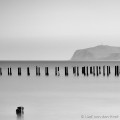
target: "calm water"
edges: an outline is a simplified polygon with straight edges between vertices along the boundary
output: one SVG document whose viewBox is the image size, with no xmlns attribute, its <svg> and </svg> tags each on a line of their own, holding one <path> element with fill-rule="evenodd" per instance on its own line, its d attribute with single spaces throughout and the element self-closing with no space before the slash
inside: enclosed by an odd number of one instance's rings
<svg viewBox="0 0 120 120">
<path fill-rule="evenodd" d="M 9 78 L 10 77 L 3 77 L 1 81 L 0 82 L 0 119 L 3 120 L 16 120 L 17 118 L 15 113 L 16 107 L 20 106 L 21 105 L 25 107 L 25 109 L 24 120 L 41 120 L 39 119 L 46 120 L 79 120 L 81 119 L 81 115 L 112 115 L 119 115 L 120 107 L 120 79 L 118 78 L 103 78 L 105 79 L 100 78 L 96 79 L 97 78 L 81 78 L 83 79 L 77 78 L 57 78 L 51 77 L 47 78 L 43 77 L 42 79 L 40 78 L 25 77 L 24 79 L 22 78 L 17 78 L 17 79 L 13 77 Z"/>
<path fill-rule="evenodd" d="M 105 118 L 104 119 L 105 120 L 119 120 L 120 118 L 120 77 L 116 78 L 111 73 L 110 77 L 91 77 L 93 76 L 85 77 L 82 76 L 76 77 L 71 76 L 67 77 L 62 76 L 58 77 L 53 76 L 45 77 L 42 72 L 42 76 L 38 77 L 35 76 L 35 72 L 33 68 L 32 69 L 32 73 L 30 77 L 26 77 L 26 71 L 23 72 L 21 77 L 18 77 L 14 65 L 13 76 L 9 77 L 6 73 L 8 72 L 3 72 L 3 76 L 1 77 L 0 78 L 0 120 L 17 120 L 17 117 L 15 111 L 18 106 L 24 106 L 25 110 L 24 109 L 25 114 L 23 119 L 26 120 L 93 120 L 93 118 L 87 118 L 88 117 L 92 115 L 98 117 L 100 117 L 104 115 L 109 117 L 110 115 L 113 116 L 119 116 L 115 118 Z M 94 118 L 94 120 L 100 120 L 104 118 L 95 118 Z M 81 118 L 82 114 L 86 118 Z M 6 66 L 8 66 L 7 63 Z M 53 73 L 52 69 L 51 70 Z"/>
</svg>

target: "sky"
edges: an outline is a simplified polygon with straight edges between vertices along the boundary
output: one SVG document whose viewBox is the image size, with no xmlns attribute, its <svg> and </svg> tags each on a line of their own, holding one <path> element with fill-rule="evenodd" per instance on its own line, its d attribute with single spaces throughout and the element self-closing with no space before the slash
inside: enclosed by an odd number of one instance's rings
<svg viewBox="0 0 120 120">
<path fill-rule="evenodd" d="M 118 0 L 0 0 L 0 60 L 70 60 L 76 49 L 82 49 L 99 45 L 120 46 L 120 1 Z"/>
</svg>

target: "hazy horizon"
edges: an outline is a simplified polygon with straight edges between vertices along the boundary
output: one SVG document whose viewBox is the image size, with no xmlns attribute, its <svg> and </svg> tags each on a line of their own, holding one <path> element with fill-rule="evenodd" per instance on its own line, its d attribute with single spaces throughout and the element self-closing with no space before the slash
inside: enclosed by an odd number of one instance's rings
<svg viewBox="0 0 120 120">
<path fill-rule="evenodd" d="M 69 60 L 73 54 L 77 49 L 82 49 L 99 45 L 104 44 L 102 45 L 120 46 L 120 33 L 119 35 L 120 27 L 120 18 L 119 14 L 120 8 L 120 1 L 116 0 L 57 0 L 59 1 L 53 0 L 28 0 L 30 1 L 24 0 L 17 1 L 15 0 L 1 0 L 0 3 L 0 15 L 1 13 L 0 20 L 0 60 L 14 59 L 15 60 Z"/>
</svg>

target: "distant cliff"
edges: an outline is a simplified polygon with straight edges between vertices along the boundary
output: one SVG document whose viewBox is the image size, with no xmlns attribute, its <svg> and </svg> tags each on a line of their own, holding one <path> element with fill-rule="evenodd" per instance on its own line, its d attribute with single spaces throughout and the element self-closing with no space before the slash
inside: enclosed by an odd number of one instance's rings
<svg viewBox="0 0 120 120">
<path fill-rule="evenodd" d="M 110 61 L 114 60 L 112 61 L 120 60 L 120 47 L 109 46 L 105 45 L 100 45 L 98 46 L 97 46 L 89 48 L 77 50 L 75 52 L 71 59 L 71 60 L 76 61 L 98 61 L 103 60 Z"/>
</svg>

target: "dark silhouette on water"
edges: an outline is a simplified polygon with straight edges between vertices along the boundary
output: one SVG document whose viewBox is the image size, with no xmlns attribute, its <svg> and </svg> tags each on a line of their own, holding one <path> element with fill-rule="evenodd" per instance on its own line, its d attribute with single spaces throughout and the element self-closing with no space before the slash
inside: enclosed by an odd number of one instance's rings
<svg viewBox="0 0 120 120">
<path fill-rule="evenodd" d="M 55 67 L 55 76 L 60 76 L 59 67 Z"/>
<path fill-rule="evenodd" d="M 21 76 L 21 67 L 18 67 L 18 76 Z"/>
<path fill-rule="evenodd" d="M 12 71 L 11 67 L 8 67 L 8 76 L 12 76 Z"/>
<path fill-rule="evenodd" d="M 49 76 L 49 72 L 48 67 L 45 67 L 45 76 Z"/>
<path fill-rule="evenodd" d="M 82 66 L 79 66 L 79 62 L 78 61 L 78 65 L 72 63 L 72 65 L 66 66 L 64 68 L 61 66 L 56 66 L 53 68 L 49 66 L 45 67 L 45 71 L 44 72 L 45 76 L 49 76 L 52 75 L 50 71 L 52 70 L 50 69 L 54 70 L 54 72 L 55 76 L 59 76 L 62 75 L 61 72 L 63 68 L 64 70 L 64 74 L 63 74 L 65 77 L 69 77 L 71 72 L 68 71 L 71 70 L 69 71 L 73 70 L 72 71 L 73 76 L 78 76 L 76 77 L 83 75 L 84 77 L 88 77 L 92 75 L 93 77 L 97 77 L 101 76 L 105 77 L 109 77 L 112 73 L 113 71 L 113 75 L 116 77 L 120 77 L 120 68 L 119 64 L 116 62 L 115 64 L 113 60 L 114 65 L 113 63 L 113 65 L 111 64 L 112 62 L 111 63 L 107 65 L 103 64 L 103 61 L 101 65 L 100 66 L 99 61 L 97 66 L 97 64 L 93 64 L 93 66 L 91 63 L 90 67 L 88 63 L 86 66 L 86 64 Z M 14 71 L 15 68 L 12 69 L 12 66 L 7 68 L 3 67 L 0 67 L 0 77 L 4 75 L 4 69 L 7 73 L 8 71 L 8 76 L 10 76 L 14 75 L 15 72 Z M 22 68 L 24 72 L 24 69 L 28 70 L 27 71 L 27 76 L 31 76 L 30 75 L 33 71 L 32 66 L 30 70 L 30 67 L 23 68 L 19 66 L 17 69 L 18 70 L 17 73 L 18 71 L 18 76 L 21 76 L 22 74 Z M 36 66 L 36 76 L 38 76 L 42 75 L 42 71 L 41 73 L 42 69 L 43 71 L 42 67 Z M 13 73 L 12 75 L 12 71 L 13 69 Z M 118 64 L 117 66 L 116 64 L 117 63 Z M 113 70 L 114 68 L 114 72 Z M 5 70 L 6 69 L 8 70 Z M 34 70 L 35 72 L 35 69 Z"/>
<path fill-rule="evenodd" d="M 68 76 L 68 67 L 65 67 L 65 76 Z"/>
<path fill-rule="evenodd" d="M 18 106 L 16 110 L 17 120 L 23 120 L 24 114 L 24 107 L 20 106 L 19 108 Z"/>
<path fill-rule="evenodd" d="M 36 66 L 36 76 L 40 76 L 40 67 Z"/>
<path fill-rule="evenodd" d="M 30 69 L 31 68 L 27 67 L 27 75 L 30 76 Z"/>
</svg>

